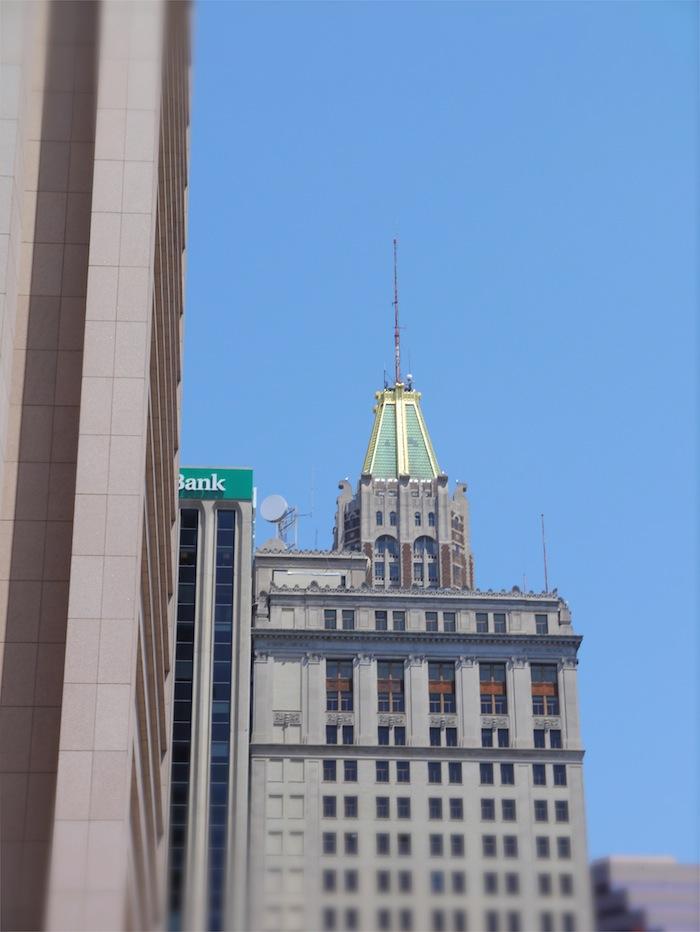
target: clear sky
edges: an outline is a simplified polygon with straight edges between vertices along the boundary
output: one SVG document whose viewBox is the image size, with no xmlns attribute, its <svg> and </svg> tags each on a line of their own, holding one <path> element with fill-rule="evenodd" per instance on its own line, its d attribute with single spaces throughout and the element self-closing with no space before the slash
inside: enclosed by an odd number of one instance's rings
<svg viewBox="0 0 700 932">
<path fill-rule="evenodd" d="M 546 515 L 551 584 L 569 601 L 582 642 L 579 675 L 591 857 L 615 853 L 671 854 L 683 860 L 697 859 L 697 606 L 695 392 L 698 226 L 698 6 L 692 2 L 590 3 L 206 3 L 195 8 L 182 463 L 253 466 L 259 498 L 279 491 L 303 512 L 301 546 L 330 546 L 338 479 L 358 477 L 371 426 L 373 394 L 392 365 L 391 239 L 398 235 L 402 339 L 442 470 L 468 484 L 477 582 L 479 588 L 543 587 L 538 515 Z M 258 542 L 270 535 L 258 521 Z"/>
</svg>

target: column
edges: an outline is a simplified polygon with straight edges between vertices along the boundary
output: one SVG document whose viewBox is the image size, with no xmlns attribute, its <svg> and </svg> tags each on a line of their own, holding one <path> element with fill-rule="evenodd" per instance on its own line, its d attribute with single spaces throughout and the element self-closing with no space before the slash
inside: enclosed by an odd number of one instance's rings
<svg viewBox="0 0 700 932">
<path fill-rule="evenodd" d="M 429 711 L 427 666 L 425 657 L 412 655 L 407 660 L 405 670 L 405 689 L 407 709 L 407 723 L 408 729 L 407 744 L 414 746 L 428 745 L 428 721 Z"/>
<path fill-rule="evenodd" d="M 355 657 L 355 673 L 354 682 L 356 718 L 356 743 L 363 745 L 375 745 L 377 740 L 377 710 L 378 704 L 376 664 L 373 654 L 360 654 Z"/>
<path fill-rule="evenodd" d="M 508 662 L 508 688 L 509 714 L 511 725 L 511 747 L 532 747 L 532 709 L 530 671 L 524 659 L 513 657 Z"/>
<path fill-rule="evenodd" d="M 560 707 L 563 735 L 563 746 L 568 749 L 581 749 L 576 672 L 577 659 L 573 658 L 565 658 L 558 665 L 559 675 Z"/>
<path fill-rule="evenodd" d="M 467 747 L 479 747 L 481 742 L 480 729 L 479 665 L 475 657 L 460 656 L 457 661 L 455 681 L 456 697 L 459 725 L 461 729 L 461 745 Z"/>
</svg>

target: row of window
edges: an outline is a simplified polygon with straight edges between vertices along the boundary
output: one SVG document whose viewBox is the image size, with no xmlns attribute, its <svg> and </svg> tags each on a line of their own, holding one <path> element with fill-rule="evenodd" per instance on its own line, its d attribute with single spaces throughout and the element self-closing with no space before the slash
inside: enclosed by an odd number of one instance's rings
<svg viewBox="0 0 700 932">
<path fill-rule="evenodd" d="M 390 910 L 382 908 L 377 910 L 374 927 L 381 932 L 389 932 L 393 929 L 397 929 L 401 932 L 413 932 L 414 928 L 413 912 L 409 909 L 399 909 L 394 916 Z M 521 914 L 516 911 L 507 911 L 502 914 L 496 911 L 490 910 L 485 912 L 483 925 L 478 926 L 488 932 L 519 932 L 523 929 Z M 431 932 L 446 932 L 451 929 L 455 932 L 467 932 L 467 916 L 465 911 L 461 909 L 453 910 L 449 913 L 441 909 L 433 909 L 430 914 Z M 322 927 L 325 932 L 335 932 L 339 927 L 339 917 L 344 917 L 342 928 L 352 931 L 360 929 L 358 909 L 346 908 L 343 913 L 332 907 L 326 907 L 322 914 Z M 555 925 L 554 915 L 549 911 L 539 913 L 539 932 L 553 932 Z M 565 932 L 576 932 L 576 921 L 574 913 L 566 912 L 561 915 L 561 929 Z"/>
<path fill-rule="evenodd" d="M 411 762 L 399 760 L 394 762 L 395 768 L 395 782 L 406 784 L 411 782 Z M 450 760 L 447 764 L 447 782 L 451 784 L 461 784 L 463 779 L 463 762 Z M 443 783 L 443 761 L 427 761 L 428 784 L 439 784 Z M 481 785 L 494 785 L 495 765 L 491 762 L 479 762 L 479 776 Z M 390 783 L 390 760 L 376 760 L 375 765 L 375 779 L 377 783 Z M 513 763 L 499 763 L 500 785 L 515 785 L 515 769 Z M 533 786 L 547 786 L 547 765 L 542 763 L 533 763 L 532 768 Z M 567 786 L 567 770 L 565 764 L 551 764 L 553 786 Z M 323 779 L 327 782 L 334 782 L 337 777 L 337 760 L 323 760 Z M 345 782 L 353 782 L 357 780 L 357 761 L 344 761 Z M 353 726 L 342 726 L 343 730 Z"/>
<path fill-rule="evenodd" d="M 357 869 L 346 869 L 341 872 L 332 868 L 322 870 L 322 890 L 326 893 L 344 892 L 355 893 L 359 891 L 360 877 Z M 378 893 L 390 893 L 394 891 L 409 894 L 413 892 L 413 872 L 409 870 L 400 870 L 394 871 L 382 869 L 375 872 L 375 888 Z M 467 892 L 467 874 L 461 870 L 450 871 L 432 870 L 430 874 L 430 885 L 432 893 L 451 893 L 461 895 Z M 488 872 L 484 874 L 484 892 L 498 892 L 499 885 L 507 895 L 517 895 L 521 893 L 519 873 L 505 872 L 499 880 L 498 874 Z M 543 896 L 553 895 L 555 888 L 553 874 L 539 873 L 537 877 L 538 893 Z M 574 895 L 573 874 L 561 873 L 558 877 L 558 891 L 561 896 L 569 897 Z"/>
<path fill-rule="evenodd" d="M 389 612 L 385 610 L 375 610 L 374 615 L 376 631 L 393 631 L 402 632 L 406 630 L 406 611 L 400 610 Z M 425 631 L 452 633 L 456 632 L 456 612 L 425 611 Z M 506 613 L 476 612 L 476 633 L 507 633 Z M 341 630 L 355 630 L 355 609 L 342 609 L 340 613 Z M 338 630 L 339 611 L 335 609 L 324 609 L 324 629 L 329 630 Z M 535 614 L 536 635 L 548 635 L 548 614 Z"/>
<path fill-rule="evenodd" d="M 447 837 L 438 833 L 429 833 L 428 838 L 428 849 L 430 857 L 445 857 L 449 848 L 449 855 L 453 857 L 464 857 L 466 850 L 464 834 L 452 833 Z M 410 833 L 404 832 L 396 833 L 394 850 L 392 850 L 391 833 L 378 831 L 375 835 L 375 853 L 380 856 L 389 856 L 394 852 L 400 856 L 410 856 L 412 852 L 412 837 Z M 325 830 L 322 834 L 322 854 L 332 856 L 339 854 L 338 833 Z M 519 854 L 518 837 L 514 835 L 504 835 L 501 840 L 502 844 L 502 857 L 507 858 L 517 858 Z M 482 835 L 481 853 L 484 858 L 494 858 L 498 856 L 498 837 L 494 835 Z M 359 837 L 357 832 L 344 832 L 343 837 L 343 854 L 348 855 L 359 855 Z M 535 854 L 538 859 L 549 859 L 551 855 L 551 839 L 547 836 L 535 836 Z M 559 859 L 568 860 L 572 855 L 571 839 L 567 836 L 556 837 L 556 854 Z"/>
<path fill-rule="evenodd" d="M 428 688 L 429 712 L 436 714 L 454 714 L 456 710 L 456 668 L 454 660 L 428 662 Z M 377 664 L 377 711 L 403 713 L 405 709 L 405 662 L 401 660 L 379 660 Z M 351 659 L 330 659 L 326 660 L 326 711 L 353 711 L 354 705 L 353 663 Z M 534 715 L 559 715 L 558 675 L 557 666 L 553 664 L 530 664 L 532 709 Z M 505 663 L 479 663 L 480 707 L 482 714 L 506 714 L 508 710 Z"/>
<path fill-rule="evenodd" d="M 377 730 L 377 745 L 382 746 L 406 746 L 406 727 L 397 725 L 386 726 L 380 725 Z M 458 747 L 458 732 L 456 727 L 429 727 L 429 743 L 431 747 Z M 509 728 L 486 728 L 481 730 L 481 747 L 509 748 Z M 345 744 L 350 745 L 354 743 L 354 725 L 341 726 L 329 724 L 326 728 L 326 744 L 333 744 Z M 562 734 L 560 729 L 550 729 L 548 733 L 550 737 L 549 745 L 550 749 L 562 749 Z M 534 729 L 533 734 L 533 746 L 538 749 L 546 747 L 545 737 L 547 733 L 544 729 Z"/>
<path fill-rule="evenodd" d="M 358 818 L 359 814 L 358 796 L 346 794 L 342 799 L 342 811 L 345 818 Z M 375 800 L 375 818 L 380 819 L 391 819 L 391 797 L 377 796 Z M 323 795 L 322 800 L 322 814 L 324 818 L 336 818 L 339 811 L 338 800 L 336 796 Z M 482 798 L 480 802 L 481 820 L 486 821 L 495 821 L 497 801 L 492 798 Z M 395 801 L 395 818 L 400 819 L 410 819 L 412 812 L 410 797 L 397 797 Z M 501 816 L 503 821 L 513 822 L 517 820 L 516 799 L 501 799 Z M 433 821 L 443 819 L 443 799 L 438 797 L 430 797 L 428 801 L 428 818 Z M 549 805 L 547 800 L 534 800 L 534 817 L 536 822 L 549 822 Z M 567 823 L 569 819 L 569 808 L 567 800 L 555 800 L 554 805 L 555 822 Z M 464 816 L 463 800 L 459 798 L 452 798 L 448 800 L 449 810 L 449 819 L 454 820 L 463 820 Z"/>
<path fill-rule="evenodd" d="M 398 520 L 397 511 L 389 511 L 389 526 L 397 526 Z M 376 526 L 383 526 L 384 522 L 384 512 L 377 510 L 375 514 Z M 429 512 L 427 516 L 428 524 L 429 527 L 436 527 L 436 516 L 434 512 Z M 422 526 L 422 514 L 417 511 L 414 514 L 414 526 L 418 527 Z"/>
</svg>

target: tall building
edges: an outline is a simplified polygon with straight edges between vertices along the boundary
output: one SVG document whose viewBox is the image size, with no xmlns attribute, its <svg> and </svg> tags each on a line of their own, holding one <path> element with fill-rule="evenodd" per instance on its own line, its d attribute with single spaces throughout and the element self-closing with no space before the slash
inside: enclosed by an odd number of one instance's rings
<svg viewBox="0 0 700 932">
<path fill-rule="evenodd" d="M 340 482 L 333 552 L 289 552 L 276 539 L 256 552 L 254 565 L 252 715 L 250 742 L 250 897 L 246 928 L 265 930 L 524 930 L 588 930 L 592 929 L 576 675 L 580 637 L 574 632 L 567 603 L 555 592 L 481 591 L 475 587 L 465 484 L 450 492 L 429 436 L 417 391 L 399 381 L 378 394 L 373 428 L 357 489 Z"/>
<path fill-rule="evenodd" d="M 169 930 L 245 928 L 245 892 L 248 833 L 248 744 L 250 709 L 250 626 L 251 612 L 253 473 L 246 469 L 182 469 L 180 481 L 180 525 L 174 707 L 170 850 L 169 865 L 168 925 Z"/>
<path fill-rule="evenodd" d="M 0 925 L 5 929 L 149 929 L 163 922 L 170 752 L 181 352 L 189 113 L 189 9 L 181 2 L 4 2 L 0 6 L 0 661 Z"/>
<path fill-rule="evenodd" d="M 671 857 L 616 856 L 595 860 L 591 866 L 596 928 L 600 932 L 692 932 L 700 929 L 700 864 L 680 864 Z"/>
</svg>

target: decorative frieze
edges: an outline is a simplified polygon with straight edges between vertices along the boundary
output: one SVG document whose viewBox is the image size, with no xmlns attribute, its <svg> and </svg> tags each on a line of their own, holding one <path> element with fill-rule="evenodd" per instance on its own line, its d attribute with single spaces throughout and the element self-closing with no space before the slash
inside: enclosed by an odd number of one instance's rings
<svg viewBox="0 0 700 932">
<path fill-rule="evenodd" d="M 477 665 L 478 661 L 476 657 L 472 656 L 466 656 L 462 655 L 457 658 L 456 665 L 457 669 L 466 668 L 471 668 Z"/>
<path fill-rule="evenodd" d="M 456 715 L 448 715 L 438 716 L 432 715 L 429 719 L 429 723 L 430 727 L 438 727 L 442 729 L 449 727 L 457 727 L 458 720 Z"/>
<path fill-rule="evenodd" d="M 377 719 L 380 726 L 387 726 L 391 727 L 396 726 L 406 726 L 406 716 L 402 714 L 395 714 L 391 715 L 383 714 L 379 714 Z"/>
<path fill-rule="evenodd" d="M 326 723 L 330 725 L 350 725 L 354 724 L 354 715 L 351 713 L 326 713 Z"/>
<path fill-rule="evenodd" d="M 509 720 L 505 717 L 495 717 L 481 716 L 481 727 L 500 728 L 509 728 Z"/>
<path fill-rule="evenodd" d="M 543 729 L 547 731 L 551 729 L 561 729 L 561 720 L 558 718 L 536 718 L 532 720 L 534 729 Z"/>
<path fill-rule="evenodd" d="M 277 726 L 281 726 L 285 728 L 291 725 L 301 725 L 301 712 L 297 711 L 273 711 L 273 724 Z"/>
</svg>

